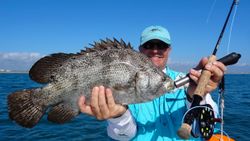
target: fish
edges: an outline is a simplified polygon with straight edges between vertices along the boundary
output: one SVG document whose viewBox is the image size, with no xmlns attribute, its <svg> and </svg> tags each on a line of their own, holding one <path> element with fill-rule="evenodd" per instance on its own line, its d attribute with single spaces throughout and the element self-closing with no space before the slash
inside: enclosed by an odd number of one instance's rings
<svg viewBox="0 0 250 141">
<path fill-rule="evenodd" d="M 88 104 L 90 103 L 91 92 L 94 86 L 103 86 L 111 89 L 116 103 L 119 104 L 130 104 L 147 102 L 162 95 L 174 89 L 174 85 L 173 80 L 154 65 L 148 57 L 132 48 L 129 42 L 127 45 L 123 40 L 111 39 L 105 38 L 107 39 L 94 42 L 91 46 L 77 53 L 56 53 L 46 56 L 35 62 L 29 71 L 29 76 L 31 80 L 43 84 L 41 87 L 36 88 L 32 88 L 16 91 L 8 95 L 8 106 L 9 118 L 25 128 L 31 128 L 38 124 L 43 115 L 47 114 L 47 120 L 55 123 L 62 124 L 68 122 L 81 113 L 78 105 L 78 101 L 81 95 L 84 95 Z"/>
</svg>

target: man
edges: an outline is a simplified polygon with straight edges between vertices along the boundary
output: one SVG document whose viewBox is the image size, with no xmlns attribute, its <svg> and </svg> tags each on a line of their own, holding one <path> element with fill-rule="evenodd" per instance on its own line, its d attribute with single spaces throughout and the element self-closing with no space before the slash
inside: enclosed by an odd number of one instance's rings
<svg viewBox="0 0 250 141">
<path fill-rule="evenodd" d="M 91 102 L 90 106 L 85 104 L 85 98 L 81 97 L 79 101 L 79 106 L 82 112 L 94 116 L 99 120 L 108 119 L 108 125 L 107 130 L 110 137 L 117 140 L 181 140 L 176 133 L 181 124 L 184 113 L 185 113 L 190 105 L 190 99 L 192 99 L 192 95 L 196 87 L 196 83 L 201 73 L 191 68 L 190 72 L 190 76 L 193 81 L 188 86 L 177 89 L 171 93 L 166 94 L 149 102 L 137 104 L 132 104 L 127 107 L 115 103 L 112 95 L 112 91 L 108 88 L 104 88 L 103 86 L 93 88 L 92 93 Z M 161 69 L 174 80 L 178 79 L 185 75 L 182 73 L 176 72 L 167 67 L 167 62 L 171 49 L 171 42 L 169 32 L 164 28 L 160 26 L 150 26 L 142 32 L 139 50 L 144 54 L 149 57 L 154 64 Z M 197 67 L 197 69 L 204 67 L 212 73 L 212 76 L 206 89 L 206 92 L 211 92 L 216 88 L 226 69 L 222 63 L 216 61 L 210 64 L 207 64 L 207 58 L 203 58 Z M 214 111 L 217 111 L 217 106 L 211 98 L 210 94 L 206 94 L 204 97 L 203 103 L 208 103 L 213 107 Z M 193 141 L 193 138 L 189 139 Z"/>
</svg>

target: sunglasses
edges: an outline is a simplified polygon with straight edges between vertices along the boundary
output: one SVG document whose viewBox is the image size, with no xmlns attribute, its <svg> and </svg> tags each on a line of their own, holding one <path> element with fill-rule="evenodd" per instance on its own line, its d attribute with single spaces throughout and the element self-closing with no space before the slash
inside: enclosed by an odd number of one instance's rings
<svg viewBox="0 0 250 141">
<path fill-rule="evenodd" d="M 153 49 L 165 50 L 170 46 L 165 43 L 161 42 L 148 42 L 146 43 L 141 47 L 148 50 Z"/>
</svg>

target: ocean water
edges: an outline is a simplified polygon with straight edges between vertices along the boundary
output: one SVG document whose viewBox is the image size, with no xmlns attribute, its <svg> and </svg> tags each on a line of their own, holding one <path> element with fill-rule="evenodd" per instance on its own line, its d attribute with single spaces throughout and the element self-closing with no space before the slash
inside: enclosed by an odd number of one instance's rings
<svg viewBox="0 0 250 141">
<path fill-rule="evenodd" d="M 23 89 L 28 88 L 35 87 L 39 87 L 40 85 L 34 82 L 29 79 L 28 74 L 0 74 L 0 139 L 1 141 L 8 140 L 22 140 L 26 141 L 33 140 L 39 141 L 40 140 L 54 141 L 61 140 L 71 140 L 75 141 L 82 140 L 96 140 L 108 140 L 106 132 L 106 121 L 99 121 L 92 117 L 82 114 L 74 119 L 74 120 L 68 123 L 60 125 L 52 123 L 46 120 L 46 115 L 42 118 L 38 125 L 31 129 L 27 129 L 20 126 L 15 123 L 8 118 L 7 101 L 7 96 L 12 92 Z M 244 74 L 246 75 L 225 75 L 225 98 L 224 121 L 225 123 L 224 128 L 225 132 L 231 137 L 237 140 L 242 141 L 246 141 L 250 140 L 250 135 L 249 131 L 250 125 L 250 81 L 250 75 Z M 213 95 L 216 102 L 218 95 L 216 90 Z"/>
</svg>

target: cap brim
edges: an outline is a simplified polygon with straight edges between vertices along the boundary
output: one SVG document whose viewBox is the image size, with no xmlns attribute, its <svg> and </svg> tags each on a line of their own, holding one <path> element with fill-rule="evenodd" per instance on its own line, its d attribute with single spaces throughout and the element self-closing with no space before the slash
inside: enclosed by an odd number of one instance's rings
<svg viewBox="0 0 250 141">
<path fill-rule="evenodd" d="M 147 42 L 151 40 L 157 39 L 169 45 L 171 45 L 171 43 L 169 39 L 163 37 L 157 36 L 148 36 L 146 40 L 145 38 L 142 43 L 141 41 L 141 45 L 142 45 Z"/>
</svg>

